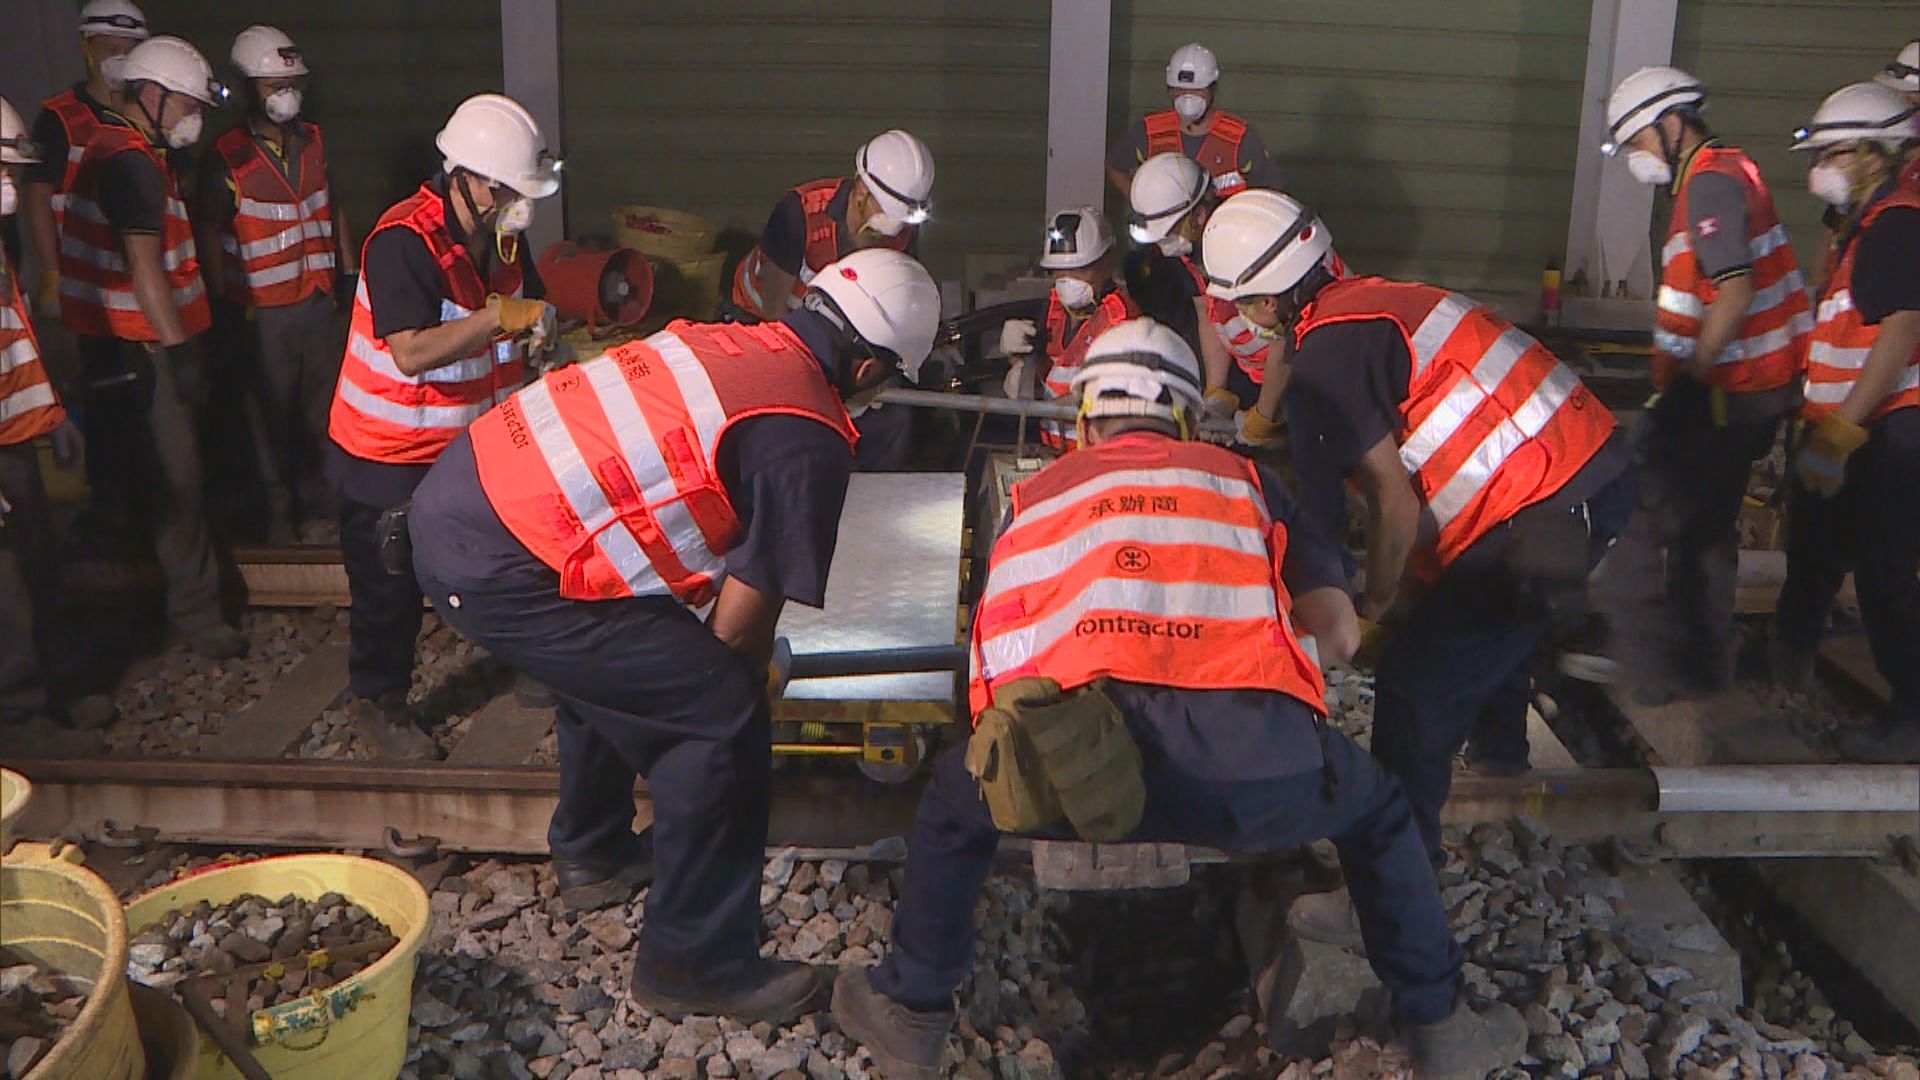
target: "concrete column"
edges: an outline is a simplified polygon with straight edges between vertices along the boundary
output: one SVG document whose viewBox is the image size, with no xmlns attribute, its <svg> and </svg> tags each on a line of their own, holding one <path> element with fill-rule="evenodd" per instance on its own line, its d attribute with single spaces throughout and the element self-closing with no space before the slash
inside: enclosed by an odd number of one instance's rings
<svg viewBox="0 0 1920 1080">
<path fill-rule="evenodd" d="M 1040 219 L 1054 208 L 1069 205 L 1102 205 L 1105 185 L 1104 170 L 1111 17 L 1111 0 L 1052 0 L 1051 12 L 1046 203 L 1035 216 Z"/>
<path fill-rule="evenodd" d="M 565 157 L 565 144 L 561 121 L 561 91 L 558 0 L 500 0 L 504 91 L 528 109 L 539 124 L 549 149 L 557 156 Z M 537 203 L 534 223 L 525 238 L 535 256 L 566 235 L 565 201 L 567 194 L 566 176 L 563 171 L 560 192 Z"/>
<path fill-rule="evenodd" d="M 1575 177 L 1563 281 L 1582 269 L 1596 297 L 1603 282 L 1627 279 L 1630 297 L 1649 298 L 1655 281 L 1650 237 L 1653 188 L 1633 180 L 1620 163 L 1607 161 L 1598 149 L 1607 139 L 1605 99 L 1619 79 L 1643 66 L 1670 64 L 1678 0 L 1593 0 Z"/>
</svg>

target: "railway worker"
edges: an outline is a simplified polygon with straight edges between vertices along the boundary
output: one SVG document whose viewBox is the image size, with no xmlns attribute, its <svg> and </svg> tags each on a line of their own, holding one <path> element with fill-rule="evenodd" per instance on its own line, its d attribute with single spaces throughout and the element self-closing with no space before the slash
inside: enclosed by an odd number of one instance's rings
<svg viewBox="0 0 1920 1080">
<path fill-rule="evenodd" d="M 50 708 L 46 675 L 47 646 L 55 628 L 59 558 L 34 440 L 50 435 L 58 464 L 71 467 L 83 448 L 80 433 L 65 411 L 43 365 L 29 315 L 25 284 L 0 245 L 0 721 L 13 722 L 46 717 Z M 19 207 L 21 174 L 39 161 L 39 150 L 28 137 L 22 117 L 7 100 L 0 97 L 0 219 L 14 215 Z"/>
<path fill-rule="evenodd" d="M 455 629 L 554 691 L 562 783 L 549 835 L 563 900 L 577 907 L 624 902 L 652 876 L 630 985 L 637 1005 L 672 1018 L 695 1012 L 780 1023 L 802 1014 L 823 988 L 809 967 L 760 959 L 760 892 L 768 823 L 772 739 L 768 673 L 776 622 L 785 602 L 822 605 L 857 437 L 851 419 L 897 371 L 912 379 L 929 353 L 939 318 L 939 294 L 926 270 L 904 253 L 867 249 L 830 264 L 814 277 L 801 309 L 760 325 L 671 323 L 661 333 L 543 377 L 479 420 L 443 454 L 414 497 L 411 525 L 416 568 L 437 610 Z M 644 837 L 632 834 L 635 774 L 646 776 L 654 825 Z M 714 607 L 704 621 L 693 610 L 711 599 Z"/>
<path fill-rule="evenodd" d="M 114 96 L 123 84 L 121 69 L 126 54 L 150 35 L 142 9 L 127 0 L 90 0 L 80 9 L 79 30 L 88 78 L 46 100 L 31 132 L 41 158 L 26 171 L 22 214 L 38 274 L 34 300 L 42 315 L 51 317 L 60 311 L 58 237 L 67 193 L 72 189 L 84 149 L 101 122 L 100 114 L 114 108 Z"/>
<path fill-rule="evenodd" d="M 1803 417 L 1813 427 L 1800 445 L 1789 527 L 1788 574 L 1777 604 L 1771 645 L 1775 677 L 1798 689 L 1811 681 L 1815 649 L 1844 574 L 1851 568 L 1876 666 L 1894 691 L 1887 712 L 1874 726 L 1842 730 L 1837 747 L 1852 761 L 1920 763 L 1920 486 L 1920 150 L 1920 121 L 1901 94 L 1882 85 L 1860 82 L 1828 96 L 1794 146 L 1810 154 L 1809 189 L 1841 215 L 1810 346 Z"/>
<path fill-rule="evenodd" d="M 1730 682 L 1733 662 L 1733 606 L 1738 543 L 1737 520 L 1753 463 L 1771 450 L 1780 419 L 1794 409 L 1813 317 L 1795 256 L 1758 170 L 1747 156 L 1715 138 L 1700 118 L 1707 90 L 1688 73 L 1669 67 L 1650 67 L 1626 77 L 1608 100 L 1609 153 L 1621 155 L 1635 179 L 1669 190 L 1673 206 L 1665 241 L 1654 331 L 1653 398 L 1635 438 L 1642 463 L 1639 514 L 1609 571 L 1618 586 L 1608 591 L 1622 604 L 1620 655 L 1643 703 L 1713 693 Z"/>
<path fill-rule="evenodd" d="M 334 513 L 319 472 L 329 407 L 341 360 L 335 296 L 339 276 L 355 276 L 357 256 L 331 197 L 325 147 L 319 127 L 301 117 L 303 90 L 309 71 L 295 43 L 278 28 L 256 24 L 237 35 L 230 56 L 250 91 L 244 121 L 219 137 L 201 167 L 196 226 L 209 280 L 235 310 L 247 313 L 241 329 L 250 340 L 244 352 L 259 365 L 250 380 L 258 400 L 265 454 L 260 468 L 268 483 L 270 538 L 277 543 L 294 542 L 296 493 L 301 517 L 311 521 Z"/>
<path fill-rule="evenodd" d="M 888 956 L 877 969 L 843 968 L 831 1006 L 842 1029 L 866 1045 L 888 1080 L 938 1076 L 954 1010 L 952 995 L 972 968 L 973 910 L 1004 830 L 1145 841 L 1202 844 L 1240 852 L 1265 852 L 1332 837 L 1358 901 L 1371 963 L 1393 997 L 1421 1076 L 1478 1078 L 1519 1058 L 1527 1038 L 1524 1024 L 1508 1005 L 1477 1016 L 1459 1000 L 1461 952 L 1451 936 L 1418 830 L 1399 786 L 1379 763 L 1324 721 L 1324 680 L 1299 635 L 1312 635 L 1322 659 L 1344 659 L 1360 638 L 1337 545 L 1301 522 L 1278 479 L 1239 455 L 1189 438 L 1203 407 L 1202 375 L 1190 348 L 1171 330 L 1140 317 L 1103 333 L 1072 380 L 1081 401 L 1082 448 L 1014 488 L 1012 513 L 995 546 L 973 630 L 972 741 L 937 758 L 916 817 Z M 1070 748 L 1071 763 L 1050 760 L 1047 743 Z"/>
<path fill-rule="evenodd" d="M 1035 342 L 1039 329 L 1032 320 L 1014 319 L 1002 324 L 1001 348 L 1011 362 L 1003 387 L 1009 398 L 1034 398 L 1036 381 L 1042 398 L 1059 399 L 1069 397 L 1071 380 L 1092 342 L 1108 329 L 1137 315 L 1138 310 L 1114 272 L 1114 235 L 1104 216 L 1095 208 L 1083 206 L 1058 211 L 1049 218 L 1040 266 L 1054 278 L 1044 318 L 1045 338 Z M 1042 423 L 1041 440 L 1054 450 L 1070 450 L 1076 442 L 1072 425 L 1050 420 Z"/>
<path fill-rule="evenodd" d="M 1874 81 L 1902 94 L 1909 105 L 1920 107 L 1920 38 L 1908 42 L 1885 68 L 1874 76 Z"/>
<path fill-rule="evenodd" d="M 1109 152 L 1107 170 L 1110 181 L 1123 196 L 1128 194 L 1135 170 L 1150 158 L 1168 152 L 1184 154 L 1205 168 L 1216 196 L 1223 199 L 1249 187 L 1277 188 L 1280 181 L 1279 171 L 1261 137 L 1248 121 L 1218 108 L 1219 65 L 1212 51 L 1199 43 L 1190 43 L 1174 51 L 1165 70 L 1170 108 L 1143 116 Z"/>
<path fill-rule="evenodd" d="M 345 352 L 327 426 L 332 445 L 326 467 L 338 499 L 341 549 L 351 593 L 348 707 L 357 729 L 387 757 L 432 757 L 436 746 L 406 703 L 422 615 L 422 591 L 397 541 L 404 538 L 404 506 L 432 463 L 468 424 L 523 385 L 527 350 L 552 345 L 555 315 L 520 236 L 533 219 L 533 202 L 559 190 L 559 168 L 530 113 L 502 94 L 480 94 L 463 101 L 436 137 L 444 168 L 414 193 L 386 211 L 365 238 Z"/>
<path fill-rule="evenodd" d="M 147 38 L 124 56 L 118 67 L 123 83 L 110 109 L 99 111 L 62 199 L 59 217 L 59 299 L 63 323 L 77 335 L 95 476 L 112 473 L 118 486 L 153 522 L 153 543 L 165 578 L 168 621 L 196 652 L 211 659 L 233 658 L 246 651 L 246 639 L 222 620 L 218 573 L 206 520 L 198 421 L 207 388 L 202 340 L 211 317 L 189 221 L 168 155 L 194 146 L 203 128 L 203 112 L 225 94 L 200 52 L 178 37 Z"/>
<path fill-rule="evenodd" d="M 1552 353 L 1479 303 L 1428 285 L 1365 277 L 1335 280 L 1325 261 L 1332 239 L 1314 212 L 1279 192 L 1250 191 L 1225 202 L 1208 223 L 1202 250 L 1211 295 L 1234 302 L 1252 323 L 1291 333 L 1294 353 L 1285 410 L 1301 512 L 1328 536 L 1345 535 L 1345 488 L 1350 482 L 1367 501 L 1365 579 L 1356 607 L 1385 651 L 1378 661 L 1372 751 L 1402 782 L 1435 866 L 1441 863 L 1439 813 L 1450 789 L 1452 762 L 1471 732 L 1476 756 L 1488 767 L 1525 769 L 1528 662 L 1551 619 L 1579 620 L 1590 567 L 1628 515 L 1632 498 L 1627 449 L 1608 411 Z"/>
<path fill-rule="evenodd" d="M 823 267 L 857 250 L 888 249 L 917 257 L 920 228 L 930 217 L 935 168 L 929 149 L 914 135 L 894 128 L 874 137 L 856 151 L 853 176 L 819 179 L 790 188 L 775 205 L 754 248 L 738 265 L 732 287 L 733 315 L 743 321 L 774 321 L 800 305 L 812 279 Z M 861 437 L 858 464 L 865 471 L 896 471 L 906 467 L 912 452 L 913 409 L 876 405 L 855 421 Z"/>
</svg>

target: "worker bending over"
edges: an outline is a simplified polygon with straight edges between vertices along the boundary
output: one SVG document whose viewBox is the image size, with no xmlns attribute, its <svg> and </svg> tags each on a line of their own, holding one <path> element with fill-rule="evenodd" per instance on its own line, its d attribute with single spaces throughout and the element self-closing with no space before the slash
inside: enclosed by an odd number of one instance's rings
<svg viewBox="0 0 1920 1080">
<path fill-rule="evenodd" d="M 1040 360 L 1035 361 L 1037 326 L 1027 319 L 1008 320 L 1002 327 L 1001 347 L 1011 364 L 1003 385 L 1008 398 L 1069 398 L 1071 382 L 1092 342 L 1106 330 L 1135 316 L 1139 312 L 1114 273 L 1113 232 L 1101 212 L 1086 206 L 1059 211 L 1049 219 L 1039 266 L 1054 278 L 1044 318 L 1045 338 L 1039 345 Z M 1042 422 L 1041 438 L 1050 448 L 1064 451 L 1075 446 L 1074 426 L 1051 420 Z"/>
<path fill-rule="evenodd" d="M 891 1080 L 939 1077 L 955 992 L 972 968 L 973 912 L 1003 832 L 1074 834 L 1092 841 L 1182 842 L 1253 854 L 1333 839 L 1359 907 L 1371 964 L 1387 986 L 1423 1077 L 1477 1077 L 1516 1061 L 1526 1042 L 1525 1023 L 1505 1004 L 1476 1016 L 1460 999 L 1461 951 L 1449 931 L 1420 837 L 1397 782 L 1372 758 L 1325 721 L 1323 676 L 1300 636 L 1313 635 L 1322 658 L 1344 659 L 1359 640 L 1338 549 L 1328 536 L 1302 527 L 1280 483 L 1263 469 L 1224 449 L 1189 440 L 1203 406 L 1202 376 L 1192 352 L 1173 331 L 1141 317 L 1110 330 L 1094 342 L 1071 384 L 1081 399 L 1081 448 L 1013 488 L 1011 515 L 995 545 L 972 633 L 972 740 L 936 758 L 916 817 L 888 955 L 877 969 L 843 968 L 834 988 L 834 1016 Z"/>
<path fill-rule="evenodd" d="M 1670 190 L 1673 208 L 1661 254 L 1652 375 L 1657 394 L 1644 414 L 1636 441 L 1642 468 L 1636 523 L 1610 564 L 1604 591 L 1617 606 L 1618 653 L 1644 704 L 1715 692 L 1730 683 L 1734 661 L 1733 612 L 1738 545 L 1737 520 L 1754 462 L 1772 449 L 1779 420 L 1794 409 L 1812 317 L 1801 273 L 1769 194 L 1750 158 L 1714 138 L 1699 116 L 1707 92 L 1693 77 L 1674 68 L 1655 67 L 1638 70 L 1616 86 L 1608 102 L 1609 153 L 1622 154 L 1635 179 Z"/>
<path fill-rule="evenodd" d="M 548 834 L 565 901 L 624 902 L 652 875 L 630 984 L 636 1005 L 674 1019 L 696 1012 L 781 1024 L 803 1013 L 822 988 L 813 968 L 760 958 L 762 872 L 768 825 L 772 738 L 768 672 L 776 622 L 786 601 L 822 605 L 857 438 L 849 413 L 859 411 L 897 371 L 913 379 L 929 352 L 939 319 L 939 294 L 926 270 L 902 252 L 856 251 L 816 274 L 801 309 L 762 325 L 670 323 L 661 333 L 543 377 L 482 418 L 442 456 L 414 497 L 411 525 L 416 568 L 438 612 L 453 627 L 555 692 L 561 792 Z M 633 835 L 635 775 L 646 779 L 654 823 L 648 836 Z M 693 610 L 712 602 L 704 622 Z"/>
<path fill-rule="evenodd" d="M 1128 194 L 1135 169 L 1151 158 L 1162 153 L 1180 153 L 1204 167 L 1215 194 L 1224 199 L 1249 187 L 1276 188 L 1280 182 L 1279 170 L 1260 136 L 1246 120 L 1218 108 L 1219 65 L 1212 51 L 1195 42 L 1175 50 L 1166 68 L 1166 82 L 1171 108 L 1148 114 L 1129 128 L 1124 139 L 1113 147 L 1106 162 L 1109 179 L 1123 196 Z"/>
<path fill-rule="evenodd" d="M 249 90 L 245 120 L 217 139 L 201 167 L 196 225 L 210 283 L 243 317 L 244 353 L 259 366 L 249 377 L 259 408 L 262 473 L 268 486 L 270 541 L 293 543 L 296 518 L 312 523 L 337 513 L 320 474 L 328 412 L 342 357 L 335 296 L 340 275 L 357 275 L 357 256 L 331 197 L 326 151 L 319 127 L 300 116 L 308 68 L 293 41 L 277 28 L 256 24 L 237 35 L 230 56 Z"/>
<path fill-rule="evenodd" d="M 435 139 L 445 163 L 440 173 L 382 215 L 365 240 L 346 348 L 330 413 L 328 475 L 337 492 L 342 556 L 351 592 L 348 708 L 361 735 L 388 757 L 435 757 L 437 747 L 407 703 L 422 612 L 422 591 L 404 551 L 404 507 L 432 463 L 468 424 L 523 385 L 527 350 L 552 346 L 555 318 L 520 236 L 533 220 L 533 201 L 558 191 L 558 166 L 529 112 L 501 94 L 480 94 L 461 103 Z"/>
<path fill-rule="evenodd" d="M 1875 665 L 1893 690 L 1887 710 L 1872 726 L 1840 730 L 1837 748 L 1852 761 L 1920 763 L 1920 366 L 1920 133 L 1913 105 L 1884 85 L 1860 82 L 1829 95 L 1793 148 L 1813 154 L 1808 188 L 1841 215 L 1809 349 L 1803 416 L 1813 427 L 1800 446 L 1789 518 L 1788 573 L 1777 604 L 1769 659 L 1777 680 L 1796 690 L 1810 685 L 1818 641 L 1845 573 L 1851 570 Z"/>
<path fill-rule="evenodd" d="M 1236 303 L 1251 323 L 1292 333 L 1294 354 L 1285 410 L 1301 511 L 1319 534 L 1344 536 L 1349 482 L 1367 502 L 1365 580 L 1356 605 L 1372 636 L 1392 635 L 1377 666 L 1372 752 L 1401 780 L 1435 866 L 1442 862 L 1439 817 L 1450 787 L 1453 759 L 1472 732 L 1477 757 L 1510 771 L 1527 767 L 1528 662 L 1551 615 L 1579 619 L 1588 570 L 1630 512 L 1627 453 L 1610 414 L 1572 372 L 1537 342 L 1467 297 L 1426 285 L 1366 277 L 1335 280 L 1325 260 L 1332 239 L 1314 212 L 1279 192 L 1251 191 L 1226 201 L 1212 217 L 1202 243 L 1211 294 Z"/>
</svg>

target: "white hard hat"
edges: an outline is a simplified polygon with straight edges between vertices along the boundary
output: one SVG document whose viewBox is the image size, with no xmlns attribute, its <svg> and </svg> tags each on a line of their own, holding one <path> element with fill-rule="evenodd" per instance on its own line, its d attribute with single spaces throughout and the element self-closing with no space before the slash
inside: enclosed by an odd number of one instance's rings
<svg viewBox="0 0 1920 1080">
<path fill-rule="evenodd" d="M 1089 266 L 1101 258 L 1114 244 L 1114 233 L 1098 209 L 1088 206 L 1080 206 L 1057 211 L 1049 220 L 1046 231 L 1046 245 L 1039 264 L 1042 269 L 1075 269 Z"/>
<path fill-rule="evenodd" d="M 1211 187 L 1208 174 L 1197 162 L 1180 153 L 1168 152 L 1152 156 L 1136 170 L 1128 193 L 1132 213 L 1129 228 L 1130 236 L 1138 243 L 1145 244 L 1160 241 L 1191 211 L 1200 204 Z"/>
<path fill-rule="evenodd" d="M 1185 412 L 1199 409 L 1204 401 L 1200 367 L 1191 348 L 1178 333 L 1144 315 L 1111 327 L 1091 342 L 1082 364 L 1071 379 L 1070 387 L 1080 395 L 1082 416 L 1091 419 L 1106 417 L 1150 417 L 1178 424 Z"/>
<path fill-rule="evenodd" d="M 142 40 L 149 38 L 148 23 L 141 9 L 129 0 L 90 0 L 81 8 L 79 29 L 83 36 L 99 36 L 120 37 Z"/>
<path fill-rule="evenodd" d="M 1602 147 L 1603 154 L 1611 156 L 1639 131 L 1654 123 L 1669 110 L 1682 107 L 1697 109 L 1705 102 L 1706 94 L 1704 86 L 1690 74 L 1674 67 L 1654 66 L 1641 68 L 1623 79 L 1614 89 L 1608 99 L 1606 113 L 1609 134 Z"/>
<path fill-rule="evenodd" d="M 42 160 L 37 145 L 32 142 L 21 116 L 4 97 L 0 97 L 0 162 L 15 164 L 36 164 Z"/>
<path fill-rule="evenodd" d="M 210 106 L 227 97 L 227 89 L 214 78 L 211 67 L 199 51 L 182 38 L 162 35 L 145 40 L 126 55 L 123 71 L 125 82 L 130 85 L 140 82 L 153 82 L 170 91 L 192 97 Z"/>
<path fill-rule="evenodd" d="M 928 271 L 912 257 L 885 247 L 858 250 L 822 268 L 812 280 L 805 305 L 817 308 L 819 294 L 830 300 L 832 308 L 864 343 L 892 354 L 907 379 L 917 381 L 921 367 L 931 351 L 940 320 L 941 294 Z"/>
<path fill-rule="evenodd" d="M 505 95 L 486 93 L 470 97 L 459 105 L 436 137 L 436 145 L 444 157 L 448 172 L 460 167 L 530 198 L 544 198 L 558 191 L 561 163 L 549 153 L 537 122 L 523 106 Z"/>
<path fill-rule="evenodd" d="M 1218 62 L 1213 52 L 1200 43 L 1189 43 L 1175 50 L 1170 59 L 1166 71 L 1166 85 L 1171 88 L 1202 89 L 1213 86 L 1219 79 Z"/>
<path fill-rule="evenodd" d="M 1253 189 L 1231 196 L 1213 212 L 1203 233 L 1202 254 L 1208 294 L 1224 300 L 1280 294 L 1292 289 L 1325 259 L 1332 246 L 1330 232 L 1311 209 L 1289 196 L 1271 190 Z"/>
<path fill-rule="evenodd" d="M 928 219 L 935 171 L 931 153 L 921 141 L 906 131 L 893 129 L 874 137 L 857 151 L 855 161 L 856 173 L 887 217 L 918 225 Z"/>
<path fill-rule="evenodd" d="M 1884 70 L 1873 77 L 1875 82 L 1895 90 L 1909 93 L 1920 92 L 1920 39 L 1909 42 L 1902 48 L 1893 62 L 1889 63 Z"/>
<path fill-rule="evenodd" d="M 260 79 L 303 76 L 310 74 L 299 50 L 290 37 L 278 28 L 266 25 L 255 25 L 244 30 L 235 38 L 231 53 L 232 62 L 247 78 Z"/>
<path fill-rule="evenodd" d="M 1920 120 L 1916 120 L 1916 111 L 1899 91 L 1874 82 L 1859 82 L 1839 89 L 1826 98 L 1806 126 L 1796 131 L 1793 151 L 1803 151 L 1862 141 L 1875 141 L 1896 152 L 1908 141 L 1920 138 Z"/>
</svg>

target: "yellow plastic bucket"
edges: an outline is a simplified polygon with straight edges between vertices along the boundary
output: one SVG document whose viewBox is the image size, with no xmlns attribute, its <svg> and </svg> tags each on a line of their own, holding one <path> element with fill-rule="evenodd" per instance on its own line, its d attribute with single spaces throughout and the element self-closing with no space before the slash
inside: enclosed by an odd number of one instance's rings
<svg viewBox="0 0 1920 1080">
<path fill-rule="evenodd" d="M 681 211 L 639 204 L 624 204 L 613 208 L 612 216 L 619 245 L 637 250 L 656 261 L 688 259 L 712 251 L 718 239 L 721 224 L 709 218 Z"/>
<path fill-rule="evenodd" d="M 194 1080 L 200 1039 L 198 1028 L 183 1006 L 166 992 L 131 983 L 128 987 L 134 1016 L 148 1064 L 148 1080 Z"/>
<path fill-rule="evenodd" d="M 12 824 L 24 811 L 31 796 L 32 785 L 24 776 L 8 769 L 0 768 L 0 855 L 5 855 L 11 844 Z"/>
<path fill-rule="evenodd" d="M 415 960 L 431 922 L 428 896 L 411 875 L 382 862 L 345 855 L 309 854 L 273 857 L 212 868 L 150 891 L 127 905 L 126 921 L 135 936 L 173 911 L 205 901 L 218 906 L 249 892 L 275 900 L 290 893 L 309 900 L 335 891 L 383 921 L 399 939 L 395 947 L 361 973 L 300 1000 L 252 1013 L 250 1042 L 261 1066 L 277 1080 L 333 1080 L 348 1077 L 380 1080 L 396 1076 L 404 1063 Z M 242 1076 L 208 1037 L 200 1039 L 195 1075 L 202 1080 Z"/>
<path fill-rule="evenodd" d="M 140 1080 L 146 1076 L 146 1061 L 134 1019 L 125 975 L 129 947 L 126 924 L 116 895 L 99 877 L 77 865 L 78 849 L 69 848 L 59 857 L 47 845 L 22 842 L 0 864 L 0 946 L 90 987 L 85 1007 L 50 1051 L 23 1080 Z"/>
<path fill-rule="evenodd" d="M 657 314 L 673 314 L 699 321 L 710 320 L 716 317 L 721 296 L 723 271 L 729 256 L 723 251 L 691 258 L 675 260 L 655 260 L 655 288 L 653 312 Z"/>
</svg>

